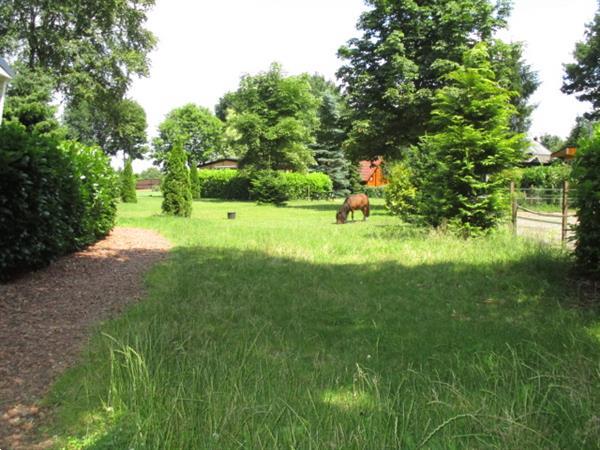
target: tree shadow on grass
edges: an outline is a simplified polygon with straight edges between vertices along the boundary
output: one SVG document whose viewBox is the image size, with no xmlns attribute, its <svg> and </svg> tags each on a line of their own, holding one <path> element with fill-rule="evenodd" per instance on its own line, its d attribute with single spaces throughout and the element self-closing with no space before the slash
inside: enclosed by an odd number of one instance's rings
<svg viewBox="0 0 600 450">
<path fill-rule="evenodd" d="M 548 254 L 532 254 L 515 261 L 480 264 L 449 262 L 411 266 L 389 261 L 372 264 L 319 264 L 260 252 L 203 247 L 175 249 L 170 260 L 152 273 L 150 298 L 104 329 L 114 340 L 99 339 L 97 355 L 106 355 L 113 341 L 134 349 L 143 361 L 148 380 L 157 398 L 148 398 L 138 380 L 125 378 L 117 380 L 122 386 L 119 399 L 127 415 L 137 415 L 136 423 L 147 424 L 146 437 L 158 440 L 152 423 L 173 434 L 172 448 L 212 448 L 209 441 L 198 446 L 198 440 L 215 434 L 209 425 L 218 417 L 236 417 L 235 423 L 244 423 L 252 433 L 244 434 L 232 421 L 220 424 L 221 448 L 231 448 L 241 442 L 249 449 L 276 436 L 287 444 L 283 424 L 270 429 L 268 423 L 294 423 L 297 418 L 279 415 L 277 405 L 289 405 L 305 425 L 310 424 L 330 443 L 334 433 L 319 428 L 336 403 L 350 401 L 358 383 L 356 374 L 367 371 L 388 394 L 403 389 L 403 375 L 411 370 L 436 379 L 419 394 L 405 390 L 399 408 L 430 397 L 437 384 L 460 381 L 475 392 L 489 388 L 489 381 L 473 368 L 474 360 L 516 349 L 528 364 L 536 365 L 536 351 L 545 351 L 579 368 L 582 353 L 593 359 L 600 354 L 598 342 L 587 333 L 577 315 L 560 307 L 560 302 L 569 297 L 569 287 L 561 277 L 563 261 Z M 110 364 L 95 357 L 92 384 L 107 385 L 111 380 Z M 92 449 L 106 448 L 107 442 L 121 442 L 124 430 L 118 427 L 108 430 Z M 67 391 L 61 397 L 76 403 L 78 399 Z M 392 425 L 377 430 L 381 434 L 394 433 Z M 300 440 L 301 447 L 309 444 L 310 440 Z M 177 397 L 183 391 L 186 399 Z"/>
</svg>

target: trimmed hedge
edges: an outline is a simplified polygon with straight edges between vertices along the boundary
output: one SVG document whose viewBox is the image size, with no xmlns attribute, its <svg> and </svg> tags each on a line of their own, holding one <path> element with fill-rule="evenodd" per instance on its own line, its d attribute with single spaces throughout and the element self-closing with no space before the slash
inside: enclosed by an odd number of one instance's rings
<svg viewBox="0 0 600 450">
<path fill-rule="evenodd" d="M 116 213 L 117 181 L 108 159 L 100 150 L 73 143 L 60 144 L 55 138 L 28 133 L 21 124 L 7 123 L 0 128 L 0 279 L 4 280 L 20 272 L 45 266 L 56 257 L 83 247 L 108 233 L 113 228 Z"/>
<path fill-rule="evenodd" d="M 520 184 L 522 188 L 561 189 L 563 181 L 569 180 L 571 176 L 571 166 L 563 163 L 554 164 L 545 166 L 536 166 L 523 169 L 520 175 Z"/>
<path fill-rule="evenodd" d="M 302 199 L 314 199 L 325 198 L 331 195 L 333 187 L 331 180 L 326 174 L 316 172 L 307 174 L 292 172 L 253 171 L 255 172 L 231 170 L 199 170 L 200 191 L 203 198 L 213 198 L 243 200 L 256 200 L 262 202 L 273 202 L 268 199 L 275 194 L 274 188 L 279 192 L 276 196 L 280 201 Z M 261 194 L 264 190 L 260 187 L 264 187 L 265 195 Z M 270 194 L 266 195 L 268 190 Z"/>
</svg>

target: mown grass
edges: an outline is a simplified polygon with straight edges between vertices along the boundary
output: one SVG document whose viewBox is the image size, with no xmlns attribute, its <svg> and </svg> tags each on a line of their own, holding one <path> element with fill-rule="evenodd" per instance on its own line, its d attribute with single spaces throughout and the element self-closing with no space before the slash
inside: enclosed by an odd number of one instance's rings
<svg viewBox="0 0 600 450">
<path fill-rule="evenodd" d="M 600 329 L 595 314 L 573 308 L 574 296 L 565 277 L 568 257 L 556 249 L 515 238 L 507 232 L 469 241 L 414 230 L 387 216 L 379 202 L 370 221 L 334 226 L 335 202 L 292 202 L 287 208 L 217 201 L 195 202 L 192 220 L 160 217 L 160 198 L 143 196 L 137 204 L 121 205 L 118 225 L 154 228 L 177 244 L 169 260 L 149 272 L 149 297 L 115 321 L 102 325 L 80 364 L 58 382 L 48 400 L 57 407 L 56 422 L 50 431 L 59 435 L 59 447 L 101 449 L 234 449 L 593 448 L 600 448 L 600 358 Z M 236 211 L 237 220 L 226 220 L 227 211 Z"/>
</svg>

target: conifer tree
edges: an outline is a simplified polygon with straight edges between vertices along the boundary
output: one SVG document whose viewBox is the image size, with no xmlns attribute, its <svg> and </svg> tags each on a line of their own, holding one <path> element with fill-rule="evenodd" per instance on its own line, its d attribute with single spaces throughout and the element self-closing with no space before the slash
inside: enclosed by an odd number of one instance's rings
<svg viewBox="0 0 600 450">
<path fill-rule="evenodd" d="M 311 146 L 313 150 L 317 166 L 316 170 L 327 174 L 331 179 L 333 183 L 333 193 L 337 196 L 344 197 L 350 193 L 350 163 L 346 158 L 343 150 L 342 145 L 346 137 L 346 133 L 341 124 L 340 99 L 332 92 L 325 92 L 322 97 L 322 101 L 319 111 L 320 125 L 315 134 L 316 143 Z"/>
<path fill-rule="evenodd" d="M 172 150 L 168 154 L 165 166 L 165 177 L 162 184 L 163 200 L 162 207 L 162 211 L 166 214 L 184 217 L 188 217 L 191 215 L 192 203 L 192 198 L 189 172 L 186 166 L 186 155 L 182 145 L 179 143 L 174 145 Z"/>
<path fill-rule="evenodd" d="M 127 158 L 125 162 L 124 168 L 121 174 L 121 200 L 125 203 L 137 203 L 136 188 L 135 175 L 134 177 L 132 166 L 132 162 L 131 158 Z"/>
<path fill-rule="evenodd" d="M 447 84 L 435 97 L 432 124 L 436 132 L 421 139 L 417 160 L 415 181 L 418 185 L 417 209 L 428 224 L 438 226 L 446 222 L 466 236 L 478 234 L 496 225 L 504 209 L 505 180 L 500 176 L 501 172 L 517 163 L 522 152 L 523 136 L 510 130 L 510 121 L 515 109 L 510 100 L 513 93 L 502 87 L 495 79 L 486 45 L 482 43 L 465 52 L 463 65 L 447 76 Z"/>
</svg>

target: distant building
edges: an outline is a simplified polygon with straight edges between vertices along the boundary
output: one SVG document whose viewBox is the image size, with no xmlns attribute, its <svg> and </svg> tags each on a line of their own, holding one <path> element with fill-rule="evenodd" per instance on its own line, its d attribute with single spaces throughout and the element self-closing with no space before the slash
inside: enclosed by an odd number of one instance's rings
<svg viewBox="0 0 600 450">
<path fill-rule="evenodd" d="M 382 166 L 383 162 L 382 158 L 378 158 L 373 161 L 365 160 L 359 162 L 359 171 L 361 182 L 365 184 L 370 187 L 374 187 L 383 186 L 388 183 L 383 173 L 383 168 Z"/>
<path fill-rule="evenodd" d="M 525 152 L 526 158 L 523 164 L 528 166 L 535 165 L 545 165 L 550 163 L 552 158 L 552 152 L 539 142 L 535 139 L 529 140 L 529 145 Z"/>
<path fill-rule="evenodd" d="M 4 100 L 7 86 L 9 82 L 14 76 L 14 72 L 5 60 L 0 56 L 0 125 L 2 121 L 2 116 L 4 104 Z"/>
<path fill-rule="evenodd" d="M 198 169 L 203 170 L 210 169 L 208 170 L 213 170 L 232 169 L 237 170 L 239 161 L 237 158 L 223 158 L 203 163 L 198 165 Z"/>
</svg>

